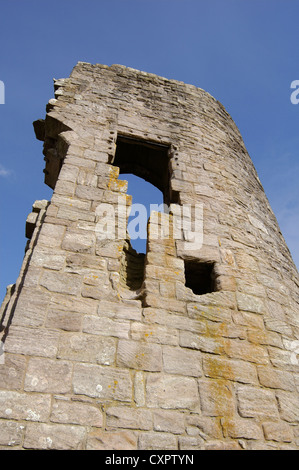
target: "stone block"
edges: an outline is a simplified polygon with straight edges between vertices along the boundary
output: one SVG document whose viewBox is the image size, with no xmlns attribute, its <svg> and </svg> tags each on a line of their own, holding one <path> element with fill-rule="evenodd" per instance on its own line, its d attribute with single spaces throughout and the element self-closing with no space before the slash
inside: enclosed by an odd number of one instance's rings
<svg viewBox="0 0 299 470">
<path fill-rule="evenodd" d="M 84 253 L 89 254 L 94 251 L 95 241 L 95 233 L 86 233 L 66 232 L 65 236 L 62 243 L 62 249 L 76 253 Z"/>
<path fill-rule="evenodd" d="M 236 294 L 237 298 L 237 302 L 239 310 L 252 312 L 255 313 L 262 314 L 267 312 L 264 301 L 259 297 L 254 296 L 249 294 L 246 294 L 242 292 L 237 292 Z"/>
<path fill-rule="evenodd" d="M 61 169 L 59 175 L 59 179 L 65 181 L 74 182 L 72 183 L 76 182 L 78 173 L 79 171 L 78 167 L 76 166 L 65 163 Z"/>
<path fill-rule="evenodd" d="M 45 324 L 46 328 L 53 329 L 59 329 L 67 331 L 71 331 L 73 332 L 80 331 L 82 326 L 82 315 L 78 313 L 71 313 L 64 311 L 54 310 L 50 310 L 47 315 Z"/>
<path fill-rule="evenodd" d="M 198 351 L 194 351 L 179 347 L 165 346 L 163 348 L 163 361 L 164 371 L 171 374 L 176 374 L 197 377 L 202 377 L 202 359 L 201 355 Z"/>
<path fill-rule="evenodd" d="M 58 345 L 59 333 L 55 331 L 38 328 L 28 328 L 11 326 L 5 344 L 5 351 L 8 352 L 32 356 L 55 357 L 57 352 Z"/>
<path fill-rule="evenodd" d="M 279 408 L 280 418 L 290 423 L 294 423 L 299 424 L 299 400 L 298 395 L 285 391 L 277 391 L 276 395 L 277 397 Z"/>
<path fill-rule="evenodd" d="M 26 427 L 25 437 L 23 446 L 25 449 L 42 450 L 83 450 L 86 436 L 86 432 L 84 427 L 71 425 L 59 424 L 32 423 Z"/>
<path fill-rule="evenodd" d="M 29 360 L 28 368 L 26 374 L 25 379 L 24 390 L 31 392 L 56 393 L 67 393 L 71 391 L 72 365 L 70 362 L 37 357 Z"/>
<path fill-rule="evenodd" d="M 192 410 L 197 408 L 199 404 L 199 399 L 198 388 L 196 380 L 193 378 L 176 375 L 154 373 L 147 376 L 146 387 L 146 402 L 149 407 L 168 409 L 188 409 Z"/>
<path fill-rule="evenodd" d="M 33 252 L 31 262 L 32 265 L 58 271 L 62 269 L 64 265 L 65 261 L 65 255 L 63 252 L 59 253 L 58 250 L 54 253 L 47 248 L 45 249 L 36 247 Z"/>
<path fill-rule="evenodd" d="M 138 441 L 138 450 L 176 450 L 178 447 L 176 436 L 168 433 L 150 432 L 140 434 Z"/>
<path fill-rule="evenodd" d="M 114 364 L 116 352 L 116 341 L 114 338 L 102 337 L 96 335 L 92 335 L 79 333 L 77 334 L 61 334 L 57 356 L 60 359 L 82 362 L 96 363 L 104 365 L 109 365 Z"/>
<path fill-rule="evenodd" d="M 185 430 L 184 413 L 179 411 L 167 410 L 157 410 L 153 412 L 153 418 L 154 430 L 160 432 L 168 432 L 174 434 L 183 434 Z"/>
<path fill-rule="evenodd" d="M 124 367 L 154 372 L 162 370 L 162 350 L 160 345 L 152 343 L 140 342 L 133 341 L 129 340 L 119 340 L 118 344 L 117 353 L 117 366 Z"/>
<path fill-rule="evenodd" d="M 191 427 L 194 429 L 195 427 L 199 432 L 195 433 L 202 437 L 206 441 L 213 439 L 222 439 L 223 435 L 222 428 L 218 417 L 212 417 L 204 416 L 201 414 L 193 413 L 186 416 L 186 427 L 187 429 Z"/>
<path fill-rule="evenodd" d="M 221 421 L 225 437 L 228 437 L 234 439 L 247 439 L 262 440 L 264 436 L 263 437 L 263 432 L 260 425 L 252 419 L 246 419 L 235 417 L 230 418 L 222 418 Z"/>
<path fill-rule="evenodd" d="M 199 379 L 199 388 L 201 407 L 202 412 L 204 416 L 209 416 L 213 417 L 220 416 L 230 416 L 235 408 L 235 403 L 234 398 L 231 387 L 229 382 L 223 381 L 208 381 Z"/>
<path fill-rule="evenodd" d="M 25 426 L 23 423 L 19 423 L 15 421 L 0 420 L 0 446 L 7 446 L 12 448 L 21 445 L 22 443 Z"/>
<path fill-rule="evenodd" d="M 133 431 L 128 431 L 106 432 L 98 430 L 92 430 L 88 435 L 87 439 L 86 450 L 101 450 L 110 451 L 115 450 L 120 451 L 137 450 L 137 434 Z"/>
<path fill-rule="evenodd" d="M 14 420 L 39 421 L 46 421 L 49 417 L 51 403 L 51 399 L 50 395 L 42 394 L 31 394 L 14 391 L 0 391 L 0 418 L 4 418 Z"/>
<path fill-rule="evenodd" d="M 148 324 L 136 322 L 132 322 L 131 327 L 130 334 L 132 339 L 136 341 L 140 341 L 153 342 L 161 344 L 177 345 L 179 340 L 178 337 L 178 331 L 173 328 L 161 325 L 153 324 Z"/>
<path fill-rule="evenodd" d="M 32 290 L 28 288 L 23 288 L 14 312 L 14 325 L 30 327 L 38 327 L 44 324 L 46 313 L 47 304 L 49 303 L 50 297 L 48 293 L 36 290 L 32 296 Z"/>
<path fill-rule="evenodd" d="M 191 331 L 180 331 L 180 337 L 179 342 L 181 346 L 185 348 L 189 348 L 197 350 L 208 353 L 217 354 L 224 354 L 224 350 L 223 341 L 219 338 L 212 337 L 199 334 L 192 333 Z"/>
<path fill-rule="evenodd" d="M 21 388 L 24 379 L 25 371 L 27 364 L 26 357 L 10 354 L 5 354 L 5 360 L 4 364 L 0 364 L 0 381 L 2 389 L 11 390 L 16 390 Z"/>
<path fill-rule="evenodd" d="M 94 398 L 99 398 L 104 401 L 115 400 L 126 402 L 131 402 L 132 398 L 132 381 L 129 370 L 107 367 L 89 364 L 76 364 L 74 367 L 73 382 L 73 389 L 75 394 L 88 396 Z"/>
<path fill-rule="evenodd" d="M 45 287 L 48 291 L 57 293 L 73 295 L 78 295 L 81 290 L 81 285 L 82 281 L 80 276 L 74 274 L 62 273 L 58 273 L 51 271 L 44 271 L 41 278 L 40 283 L 41 286 Z"/>
<path fill-rule="evenodd" d="M 106 429 L 113 428 L 120 428 L 140 430 L 151 430 L 153 426 L 153 422 L 152 415 L 151 411 L 143 409 L 134 409 L 130 407 L 120 406 L 116 407 L 115 406 L 107 408 L 106 413 Z"/>
<path fill-rule="evenodd" d="M 262 389 L 245 385 L 239 387 L 237 391 L 238 407 L 240 415 L 245 418 L 249 417 L 266 420 L 273 419 L 275 420 L 279 418 L 278 409 L 276 400 L 274 392 L 270 390 Z"/>
<path fill-rule="evenodd" d="M 200 320 L 201 322 L 207 320 L 211 322 L 219 322 L 227 324 L 231 323 L 232 314 L 230 310 L 224 307 L 220 307 L 216 305 L 207 306 L 203 304 L 199 303 L 187 303 L 187 310 L 189 318 Z M 200 296 L 205 298 L 206 296 Z"/>
<path fill-rule="evenodd" d="M 129 337 L 130 325 L 130 321 L 126 320 L 114 320 L 109 318 L 101 317 L 102 318 L 92 315 L 85 315 L 83 321 L 83 332 L 97 335 L 110 336 L 119 338 L 128 339 Z"/>
<path fill-rule="evenodd" d="M 204 440 L 200 437 L 198 436 L 194 437 L 186 436 L 182 436 L 180 437 L 179 438 L 179 449 L 182 450 L 190 451 L 194 450 L 198 451 L 203 449 Z"/>
<path fill-rule="evenodd" d="M 120 319 L 141 321 L 142 311 L 141 305 L 140 301 L 134 300 L 129 300 L 125 302 L 119 303 L 121 302 L 112 302 L 108 300 L 103 300 L 99 302 L 98 311 L 98 316 L 106 316 L 111 318 L 115 318 L 116 320 Z"/>
<path fill-rule="evenodd" d="M 245 361 L 254 363 L 267 365 L 270 361 L 269 360 L 268 353 L 267 349 L 261 346 L 253 344 L 243 340 L 233 339 L 223 339 L 225 353 L 226 353 L 228 357 L 235 359 L 240 359 Z"/>
<path fill-rule="evenodd" d="M 52 411 L 50 419 L 51 421 L 56 423 L 78 425 L 96 427 L 102 427 L 103 423 L 103 414 L 101 410 L 97 407 L 87 403 L 82 403 L 71 401 L 64 399 L 57 399 L 54 403 L 52 407 Z"/>
<path fill-rule="evenodd" d="M 60 247 L 65 232 L 65 228 L 63 225 L 59 225 L 47 223 L 44 223 L 39 234 L 39 246 L 44 245 L 50 248 L 56 248 Z"/>
<path fill-rule="evenodd" d="M 246 362 L 245 361 L 229 359 L 225 357 L 219 357 L 212 354 L 205 354 L 203 358 L 203 369 L 205 376 L 213 378 L 220 378 L 242 383 L 247 384 L 258 384 L 256 370 L 254 365 Z"/>
<path fill-rule="evenodd" d="M 135 374 L 134 381 L 134 400 L 137 407 L 144 407 L 145 405 L 145 373 L 141 371 L 137 371 Z"/>
<path fill-rule="evenodd" d="M 263 428 L 266 440 L 281 442 L 292 442 L 294 438 L 291 426 L 286 423 L 282 421 L 278 421 L 280 422 L 267 422 L 263 423 Z"/>
<path fill-rule="evenodd" d="M 77 185 L 77 187 L 75 193 L 76 197 L 83 200 L 94 201 L 102 201 L 104 192 L 103 189 L 96 188 L 96 187 L 81 185 Z"/>
<path fill-rule="evenodd" d="M 293 375 L 289 372 L 279 370 L 275 368 L 259 366 L 257 368 L 258 375 L 261 385 L 262 385 L 268 388 L 285 390 L 288 391 L 295 391 L 296 388 Z"/>
</svg>

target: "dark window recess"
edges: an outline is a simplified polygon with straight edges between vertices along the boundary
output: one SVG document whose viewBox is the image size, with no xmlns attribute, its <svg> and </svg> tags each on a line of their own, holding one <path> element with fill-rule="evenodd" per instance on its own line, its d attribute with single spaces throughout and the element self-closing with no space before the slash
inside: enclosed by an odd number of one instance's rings
<svg viewBox="0 0 299 470">
<path fill-rule="evenodd" d="M 198 260 L 185 260 L 185 285 L 192 290 L 194 294 L 198 295 L 202 295 L 208 293 L 214 292 L 216 289 L 214 277 L 214 263 L 201 262 Z"/>
<path fill-rule="evenodd" d="M 120 280 L 120 284 L 124 287 L 130 290 L 137 291 L 141 289 L 144 277 L 145 254 L 141 253 L 137 253 L 131 246 L 130 241 L 127 240 L 124 245 L 124 248 L 121 259 Z"/>
<path fill-rule="evenodd" d="M 112 164 L 120 168 L 120 174 L 129 173 L 133 174 L 156 186 L 163 194 L 165 204 L 169 204 L 169 169 L 168 165 L 169 159 L 169 146 L 162 144 L 154 143 L 146 141 L 138 140 L 134 138 L 123 136 L 118 136 L 116 144 L 116 152 Z"/>
</svg>

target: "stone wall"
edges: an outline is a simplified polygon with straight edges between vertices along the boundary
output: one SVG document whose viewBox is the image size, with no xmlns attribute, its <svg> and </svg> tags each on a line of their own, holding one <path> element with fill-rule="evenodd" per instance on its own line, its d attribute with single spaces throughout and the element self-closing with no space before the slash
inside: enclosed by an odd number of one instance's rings
<svg viewBox="0 0 299 470">
<path fill-rule="evenodd" d="M 299 276 L 238 130 L 223 106 L 207 93 L 196 87 L 117 65 L 109 67 L 78 62 L 69 78 L 55 81 L 55 98 L 48 102 L 46 119 L 34 122 L 36 137 L 44 142 L 45 182 L 55 190 L 50 202 L 36 202 L 27 221 L 28 244 L 20 276 L 1 308 L 3 353 L 0 365 L 0 445 L 2 449 L 189 449 L 299 449 L 299 431 Z M 138 269 L 134 271 L 134 257 L 126 233 L 126 210 L 131 203 L 126 184 L 118 174 L 125 171 L 127 157 L 115 158 L 119 138 L 147 145 L 146 158 L 134 156 L 129 165 L 132 171 L 160 187 L 171 210 L 170 214 L 151 214 L 145 260 L 138 258 Z M 198 204 L 203 208 L 203 243 L 192 249 L 185 231 L 181 238 L 174 237 L 174 219 L 176 207 Z M 98 209 L 103 202 L 112 205 L 123 228 L 114 239 L 103 238 L 98 229 L 101 218 Z M 167 223 L 170 229 L 170 236 L 157 239 L 157 233 Z M 193 293 L 197 281 L 203 285 L 201 293 Z M 204 280 L 211 276 L 208 289 Z"/>
</svg>

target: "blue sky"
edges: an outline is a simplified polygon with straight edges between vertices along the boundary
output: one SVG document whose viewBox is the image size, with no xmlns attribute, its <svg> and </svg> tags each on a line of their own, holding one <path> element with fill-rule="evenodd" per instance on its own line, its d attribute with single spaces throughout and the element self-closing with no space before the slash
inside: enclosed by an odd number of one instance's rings
<svg viewBox="0 0 299 470">
<path fill-rule="evenodd" d="M 299 106 L 291 103 L 291 82 L 299 79 L 299 30 L 298 26 L 299 0 L 58 0 L 0 0 L 0 79 L 5 85 L 5 104 L 0 104 L 0 299 L 4 296 L 6 285 L 16 281 L 22 261 L 25 244 L 25 221 L 35 199 L 50 199 L 52 192 L 43 182 L 43 167 L 42 143 L 36 140 L 32 124 L 34 120 L 45 117 L 45 105 L 53 95 L 53 78 L 67 78 L 77 61 L 111 65 L 117 63 L 195 85 L 207 91 L 223 104 L 238 126 L 295 262 L 299 267 L 299 135 L 298 130 Z"/>
</svg>

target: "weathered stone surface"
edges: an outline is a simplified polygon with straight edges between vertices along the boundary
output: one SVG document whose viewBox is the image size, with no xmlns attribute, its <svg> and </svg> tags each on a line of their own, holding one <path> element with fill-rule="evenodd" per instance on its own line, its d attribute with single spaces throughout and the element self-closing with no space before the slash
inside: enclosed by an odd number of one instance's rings
<svg viewBox="0 0 299 470">
<path fill-rule="evenodd" d="M 186 421 L 187 429 L 186 427 L 187 433 L 191 427 L 193 435 L 198 435 L 206 441 L 210 439 L 222 439 L 223 435 L 221 423 L 219 418 L 204 416 L 201 414 L 192 413 L 192 414 L 186 416 Z"/>
<path fill-rule="evenodd" d="M 58 248 L 60 245 L 64 236 L 65 228 L 66 227 L 62 226 L 48 223 L 43 225 L 42 229 L 39 235 L 39 243 L 48 247 L 54 248 Z"/>
<path fill-rule="evenodd" d="M 263 314 L 261 313 L 266 313 L 266 308 L 262 299 L 249 294 L 238 292 L 237 294 L 237 298 L 238 308 L 241 310 L 253 312 Z"/>
<path fill-rule="evenodd" d="M 132 398 L 132 381 L 128 370 L 107 368 L 107 367 L 88 364 L 78 364 L 74 366 L 73 381 L 74 394 L 86 395 L 90 397 L 100 398 L 104 400 L 118 400 L 126 402 L 130 402 Z"/>
<path fill-rule="evenodd" d="M 263 439 L 263 432 L 261 428 L 255 421 L 251 419 L 233 418 L 232 419 L 228 418 L 222 418 L 221 423 L 223 427 L 225 437 L 235 438 L 239 439 L 257 439 L 255 440 Z"/>
<path fill-rule="evenodd" d="M 138 441 L 138 450 L 174 450 L 178 448 L 175 436 L 171 434 L 155 432 L 156 433 L 144 433 L 140 434 Z"/>
<path fill-rule="evenodd" d="M 12 448 L 21 445 L 25 428 L 24 424 L 14 421 L 4 420 L 0 420 L 0 446 L 8 446 Z"/>
<path fill-rule="evenodd" d="M 135 410 L 129 407 L 125 407 L 111 407 L 107 408 L 106 429 L 113 428 L 120 428 L 142 430 L 148 430 L 152 429 L 152 413 L 147 410 Z"/>
<path fill-rule="evenodd" d="M 23 445 L 25 449 L 46 450 L 83 450 L 86 432 L 84 427 L 70 425 L 58 424 L 30 423 L 26 428 L 24 443 Z"/>
<path fill-rule="evenodd" d="M 31 358 L 28 367 L 26 374 L 24 388 L 27 391 L 34 392 L 55 393 L 66 393 L 71 391 L 72 365 L 70 362 L 64 361 L 56 361 L 52 359 L 40 358 Z M 64 380 L 61 380 L 62 376 Z"/>
<path fill-rule="evenodd" d="M 95 233 L 69 233 L 67 232 L 62 243 L 62 249 L 69 251 L 81 253 L 92 253 L 94 247 L 95 241 Z"/>
<path fill-rule="evenodd" d="M 126 320 L 115 320 L 108 318 L 100 318 L 95 316 L 85 315 L 83 321 L 83 332 L 97 335 L 101 335 L 114 337 L 127 339 L 129 336 L 130 326 L 130 322 Z"/>
<path fill-rule="evenodd" d="M 186 348 L 196 349 L 203 352 L 215 354 L 224 354 L 224 347 L 222 343 L 224 343 L 217 338 L 198 334 L 193 333 L 189 331 L 180 331 L 180 345 Z"/>
<path fill-rule="evenodd" d="M 127 450 L 137 450 L 137 436 L 135 432 L 131 431 L 103 432 L 105 431 L 91 431 L 88 435 L 86 449 L 89 450 Z"/>
<path fill-rule="evenodd" d="M 261 384 L 267 388 L 280 389 L 288 391 L 295 391 L 296 386 L 295 385 L 294 376 L 290 373 L 285 371 L 281 371 L 273 368 L 268 367 L 258 366 L 257 370 L 259 379 Z"/>
<path fill-rule="evenodd" d="M 177 374 L 196 377 L 200 377 L 202 374 L 202 359 L 200 353 L 191 351 L 184 348 L 177 348 L 165 346 L 163 349 L 163 359 L 164 371 L 171 374 Z"/>
<path fill-rule="evenodd" d="M 227 358 L 221 357 L 216 356 L 211 354 L 209 355 L 205 354 L 203 360 L 203 366 L 204 374 L 209 377 L 214 378 L 221 378 L 246 384 L 253 384 L 257 383 L 257 376 L 255 367 L 251 364 L 243 361 L 236 360 L 232 360 Z"/>
<path fill-rule="evenodd" d="M 174 328 L 152 324 L 147 324 L 136 322 L 131 323 L 131 328 L 130 332 L 132 339 L 141 341 L 154 342 L 161 344 L 177 345 L 179 340 L 178 339 L 178 331 Z"/>
<path fill-rule="evenodd" d="M 182 412 L 170 410 L 158 410 L 153 412 L 153 423 L 155 431 L 159 431 L 168 432 L 174 434 L 183 434 L 185 429 L 184 418 L 184 413 Z"/>
<path fill-rule="evenodd" d="M 21 356 L 13 355 L 9 354 L 5 354 L 5 359 L 4 364 L 0 364 L 0 378 L 1 388 L 4 389 L 11 390 L 20 389 L 23 382 L 25 373 L 26 365 L 26 358 Z"/>
<path fill-rule="evenodd" d="M 117 366 L 123 367 L 137 369 L 154 372 L 162 370 L 162 349 L 160 345 L 152 343 L 139 342 L 127 340 L 119 340 L 118 344 L 117 355 Z"/>
<path fill-rule="evenodd" d="M 76 361 L 92 363 L 96 363 L 104 365 L 109 365 L 114 363 L 116 354 L 116 343 L 114 338 L 104 337 L 99 337 L 94 335 L 82 334 L 65 334 L 61 335 L 57 356 L 58 358 Z"/>
<path fill-rule="evenodd" d="M 46 321 L 46 327 L 50 329 L 58 329 L 75 332 L 80 331 L 82 327 L 82 315 L 78 313 L 71 313 L 64 311 L 59 310 L 55 311 L 51 309 L 48 313 Z"/>
<path fill-rule="evenodd" d="M 11 327 L 10 330 L 10 334 L 6 340 L 5 347 L 6 352 L 36 356 L 51 357 L 55 357 L 57 352 L 59 335 L 56 331 L 29 328 Z"/>
<path fill-rule="evenodd" d="M 299 398 L 295 395 L 289 392 L 281 391 L 277 391 L 277 396 L 279 407 L 280 417 L 288 422 L 295 423 L 299 423 Z"/>
<path fill-rule="evenodd" d="M 61 398 L 62 399 L 57 399 L 53 405 L 52 409 L 51 418 L 50 416 L 51 421 L 57 423 L 78 425 L 96 427 L 102 427 L 103 423 L 103 414 L 101 410 L 97 407 L 91 405 L 87 403 L 83 403 L 67 401 Z"/>
<path fill-rule="evenodd" d="M 247 417 L 260 418 L 265 420 L 270 419 L 278 419 L 279 417 L 277 405 L 274 392 L 271 390 L 261 389 L 249 386 L 240 386 L 238 389 L 237 394 L 239 411 L 242 417 Z"/>
<path fill-rule="evenodd" d="M 293 440 L 293 435 L 291 427 L 286 423 L 284 422 L 265 422 L 267 423 L 263 423 L 263 428 L 265 436 L 267 440 L 282 442 L 292 442 Z"/>
<path fill-rule="evenodd" d="M 163 375 L 155 373 L 150 375 L 147 377 L 146 388 L 147 404 L 149 407 L 153 407 L 165 409 L 176 409 L 187 408 L 194 409 L 198 404 L 199 397 L 198 394 L 198 387 L 195 379 L 193 378 L 171 375 Z"/>
<path fill-rule="evenodd" d="M 44 421 L 48 419 L 50 411 L 51 399 L 50 395 L 35 394 L 35 395 L 13 391 L 0 391 L 0 417 L 3 418 L 19 420 L 38 421 Z"/>
<path fill-rule="evenodd" d="M 14 315 L 15 325 L 25 326 L 32 327 L 38 327 L 43 325 L 45 319 L 46 311 L 46 307 L 49 301 L 49 296 L 47 293 L 38 291 L 35 294 L 33 298 L 30 289 L 26 288 L 28 289 L 24 289 L 20 296 L 20 302 L 17 306 L 15 310 Z"/>
<path fill-rule="evenodd" d="M 201 404 L 201 408 L 204 416 L 230 416 L 235 406 L 234 401 L 233 394 L 230 386 L 228 382 L 208 382 L 203 380 L 199 380 L 199 389 Z"/>
<path fill-rule="evenodd" d="M 44 272 L 40 281 L 40 285 L 44 287 L 49 291 L 58 293 L 74 295 L 79 294 L 81 287 L 81 283 L 82 281 L 80 277 L 73 274 L 65 274 L 57 273 L 50 271 L 44 271 Z"/>
<path fill-rule="evenodd" d="M 98 315 L 101 316 L 103 315 L 111 318 L 120 319 L 124 319 L 140 321 L 141 319 L 141 305 L 139 301 L 132 300 L 121 303 L 117 302 L 112 302 L 108 300 L 99 302 L 98 311 Z"/>
<path fill-rule="evenodd" d="M 202 450 L 203 448 L 204 440 L 200 437 L 196 437 L 182 436 L 184 437 L 179 437 L 179 449 L 182 450 L 188 450 L 186 451 L 195 450 Z"/>
</svg>

